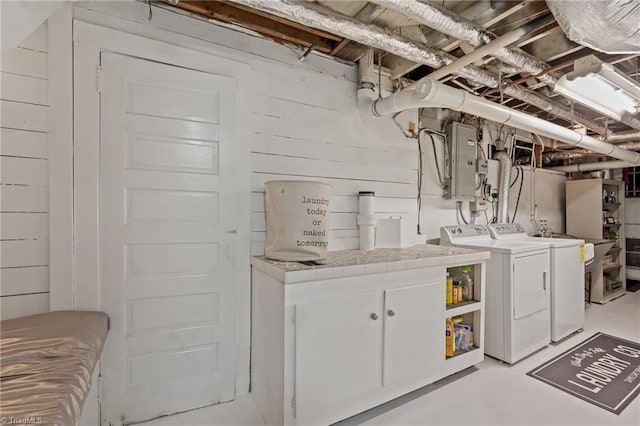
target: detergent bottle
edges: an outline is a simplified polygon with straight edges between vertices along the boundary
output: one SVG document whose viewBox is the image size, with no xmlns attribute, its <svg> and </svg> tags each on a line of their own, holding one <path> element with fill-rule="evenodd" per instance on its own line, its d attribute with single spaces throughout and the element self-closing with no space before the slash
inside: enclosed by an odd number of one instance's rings
<svg viewBox="0 0 640 426">
<path fill-rule="evenodd" d="M 469 301 L 473 300 L 473 280 L 471 276 L 472 270 L 470 266 L 462 266 L 461 269 L 462 273 L 461 286 L 462 297 L 462 301 Z"/>
</svg>

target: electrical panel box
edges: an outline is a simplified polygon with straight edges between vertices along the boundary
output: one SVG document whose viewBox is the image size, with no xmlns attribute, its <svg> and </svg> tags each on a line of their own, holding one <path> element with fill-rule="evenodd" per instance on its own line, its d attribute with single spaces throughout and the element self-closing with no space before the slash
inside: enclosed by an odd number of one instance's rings
<svg viewBox="0 0 640 426">
<path fill-rule="evenodd" d="M 462 124 L 463 123 L 454 122 L 446 126 L 447 147 L 450 161 L 450 175 L 445 190 L 444 197 L 448 199 L 467 200 L 475 199 L 476 187 L 477 135 L 477 130 L 475 127 Z"/>
</svg>

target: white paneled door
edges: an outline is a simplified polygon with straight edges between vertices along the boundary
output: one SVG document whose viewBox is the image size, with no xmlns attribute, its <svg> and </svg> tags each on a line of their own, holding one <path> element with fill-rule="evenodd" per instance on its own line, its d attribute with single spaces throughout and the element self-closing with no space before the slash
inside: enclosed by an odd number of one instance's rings
<svg viewBox="0 0 640 426">
<path fill-rule="evenodd" d="M 102 423 L 117 425 L 140 421 L 233 399 L 235 384 L 234 344 L 234 244 L 236 213 L 236 197 L 233 191 L 231 155 L 235 113 L 235 80 L 201 72 L 104 52 L 101 57 L 103 85 L 101 95 L 100 188 L 101 307 L 109 314 L 111 325 L 102 365 L 103 386 Z"/>
</svg>

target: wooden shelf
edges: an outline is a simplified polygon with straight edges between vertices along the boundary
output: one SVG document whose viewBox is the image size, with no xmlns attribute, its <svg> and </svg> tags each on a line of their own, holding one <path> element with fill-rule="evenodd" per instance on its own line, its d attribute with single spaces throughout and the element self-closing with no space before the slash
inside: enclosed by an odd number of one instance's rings
<svg viewBox="0 0 640 426">
<path fill-rule="evenodd" d="M 621 225 L 620 223 L 608 224 L 610 223 L 605 223 L 601 225 L 604 227 L 617 227 Z"/>
</svg>

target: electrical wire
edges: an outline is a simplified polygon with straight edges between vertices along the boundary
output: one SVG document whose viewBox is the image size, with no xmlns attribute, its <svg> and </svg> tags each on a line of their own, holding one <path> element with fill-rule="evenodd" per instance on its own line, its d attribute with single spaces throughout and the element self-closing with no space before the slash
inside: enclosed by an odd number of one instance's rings
<svg viewBox="0 0 640 426">
<path fill-rule="evenodd" d="M 414 138 L 414 137 L 411 133 L 407 132 L 397 120 L 396 117 L 405 111 L 400 111 L 392 116 L 392 120 L 394 123 L 400 130 L 406 138 Z"/>
<path fill-rule="evenodd" d="M 521 175 L 519 190 L 516 203 L 513 217 L 511 221 L 513 224 L 517 216 L 518 208 L 522 191 L 523 184 L 524 178 L 524 170 L 521 170 L 521 172 L 520 177 Z M 522 166 L 519 166 L 520 169 L 522 169 Z"/>
<path fill-rule="evenodd" d="M 517 173 L 514 179 L 510 184 L 509 189 L 513 187 L 518 180 L 520 176 L 520 167 L 516 166 L 515 168 Z"/>
<path fill-rule="evenodd" d="M 417 234 L 420 235 L 421 233 L 421 221 L 422 195 L 423 166 L 423 157 L 421 141 L 420 136 L 420 132 L 418 132 L 418 136 L 417 141 L 419 158 L 418 165 L 417 190 L 417 212 L 418 216 L 417 221 Z"/>
<path fill-rule="evenodd" d="M 482 146 L 482 143 L 478 142 L 477 145 L 481 152 L 483 156 L 484 160 L 488 160 L 488 158 L 484 149 Z"/>
<path fill-rule="evenodd" d="M 457 209 L 464 224 L 469 224 L 469 223 L 466 219 L 462 211 L 462 201 L 457 201 Z"/>
<path fill-rule="evenodd" d="M 429 129 L 423 129 L 419 131 L 419 134 L 423 132 L 424 132 L 428 135 L 431 140 L 434 157 L 435 163 L 438 179 L 440 185 L 443 189 L 447 187 L 442 177 L 442 174 L 440 168 L 437 152 L 435 144 L 435 140 L 433 136 L 428 130 Z M 445 153 L 446 151 L 446 146 L 445 148 Z"/>
</svg>

